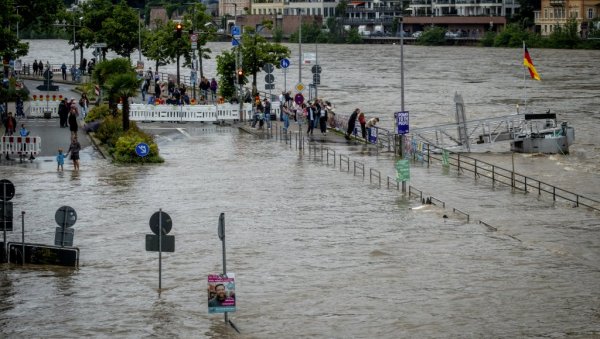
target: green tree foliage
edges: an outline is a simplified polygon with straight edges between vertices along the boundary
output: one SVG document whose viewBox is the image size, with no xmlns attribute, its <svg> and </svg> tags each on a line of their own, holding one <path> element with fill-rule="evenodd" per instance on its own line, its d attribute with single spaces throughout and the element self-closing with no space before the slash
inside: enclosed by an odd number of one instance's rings
<svg viewBox="0 0 600 339">
<path fill-rule="evenodd" d="M 185 61 L 183 66 L 191 64 L 192 56 L 192 52 L 190 40 L 186 30 L 179 39 L 176 36 L 175 22 L 169 22 L 166 24 L 158 27 L 155 31 L 149 32 L 144 36 L 145 40 L 143 43 L 142 48 L 143 53 L 148 59 L 156 61 L 156 72 L 160 66 L 176 62 L 179 57 L 183 56 Z M 192 27 L 188 25 L 187 28 Z"/>
<path fill-rule="evenodd" d="M 0 7 L 6 5 L 15 8 L 18 6 L 18 13 L 20 17 L 19 24 L 20 38 L 31 38 L 48 37 L 57 29 L 53 25 L 57 19 L 62 21 L 65 10 L 65 3 L 61 0 L 4 0 L 0 2 Z M 3 9 L 1 13 L 7 13 Z"/>
<path fill-rule="evenodd" d="M 417 40 L 417 44 L 422 45 L 442 45 L 446 44 L 445 29 L 437 26 L 428 27 Z"/>
<path fill-rule="evenodd" d="M 555 48 L 568 48 L 570 49 L 575 48 L 581 43 L 581 39 L 578 33 L 578 27 L 576 19 L 569 19 L 564 26 L 556 26 L 555 28 L 546 41 L 546 47 Z"/>
<path fill-rule="evenodd" d="M 110 79 L 115 76 L 126 74 L 135 73 L 128 59 L 122 58 L 117 58 L 112 60 L 106 60 L 99 63 L 95 66 L 92 76 L 94 80 L 98 83 L 102 90 L 110 94 L 114 93 L 110 87 Z M 114 96 L 109 94 L 108 98 L 110 107 L 114 115 L 117 115 L 117 110 Z"/>
<path fill-rule="evenodd" d="M 254 32 L 244 32 L 241 38 L 241 51 L 243 63 L 242 68 L 246 76 L 251 73 L 253 81 L 252 82 L 253 94 L 256 93 L 256 74 L 261 71 L 263 65 L 269 63 L 274 65 L 279 68 L 279 61 L 284 58 L 288 58 L 291 54 L 289 48 L 277 43 L 270 43 L 265 38 Z"/>
<path fill-rule="evenodd" d="M 357 28 L 355 27 L 349 30 L 347 35 L 346 38 L 345 42 L 349 44 L 358 44 L 362 42 L 362 38 L 359 33 Z"/>
<path fill-rule="evenodd" d="M 497 33 L 494 39 L 494 46 L 499 47 L 518 47 L 522 46 L 524 40 L 528 46 L 532 46 L 532 47 L 536 45 L 535 41 L 537 40 L 535 36 L 527 30 L 523 29 L 517 24 L 508 24 L 502 32 Z"/>
<path fill-rule="evenodd" d="M 137 11 L 130 7 L 128 7 L 124 0 L 122 0 L 118 5 L 113 8 L 111 17 L 106 18 L 102 24 L 102 28 L 99 34 L 107 44 L 108 48 L 115 52 L 116 54 L 129 59 L 132 52 L 138 48 L 138 41 L 139 19 Z"/>
<path fill-rule="evenodd" d="M 28 43 L 22 43 L 17 39 L 16 32 L 16 22 L 20 19 L 21 15 L 17 16 L 14 2 L 11 0 L 0 1 L 0 54 L 6 61 L 17 58 L 21 56 L 27 55 L 29 47 Z"/>
<path fill-rule="evenodd" d="M 129 130 L 130 125 L 129 120 L 129 114 L 130 110 L 129 103 L 129 98 L 136 95 L 143 79 L 138 79 L 135 72 L 132 68 L 130 72 L 114 75 L 108 79 L 107 86 L 110 90 L 109 92 L 111 96 L 119 97 L 122 104 L 122 116 L 123 130 L 125 131 Z"/>
<path fill-rule="evenodd" d="M 219 76 L 219 90 L 221 95 L 225 98 L 230 99 L 236 96 L 235 80 L 236 68 L 236 54 L 237 46 L 235 51 L 230 51 L 226 50 L 216 57 L 217 65 L 217 73 Z"/>
</svg>

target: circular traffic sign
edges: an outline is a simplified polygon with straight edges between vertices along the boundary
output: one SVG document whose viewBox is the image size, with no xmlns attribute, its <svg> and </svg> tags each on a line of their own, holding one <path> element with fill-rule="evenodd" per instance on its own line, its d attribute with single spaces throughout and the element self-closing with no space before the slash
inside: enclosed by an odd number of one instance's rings
<svg viewBox="0 0 600 339">
<path fill-rule="evenodd" d="M 267 73 L 272 73 L 274 70 L 274 66 L 272 64 L 268 63 L 263 65 L 263 70 Z"/>
<path fill-rule="evenodd" d="M 265 75 L 265 83 L 268 84 L 272 84 L 274 81 L 274 75 L 269 73 Z"/>
<path fill-rule="evenodd" d="M 192 43 L 197 42 L 198 36 L 197 34 L 191 34 L 190 36 L 190 40 Z"/>
<path fill-rule="evenodd" d="M 294 100 L 296 104 L 300 105 L 304 102 L 304 98 L 302 94 L 301 93 L 297 93 L 294 98 Z"/>
<path fill-rule="evenodd" d="M 159 222 L 162 222 L 162 226 L 163 234 L 168 234 L 172 228 L 172 220 L 170 216 L 165 212 L 160 211 L 154 213 L 151 217 L 149 223 L 150 228 L 154 234 L 159 235 Z"/>
<path fill-rule="evenodd" d="M 141 157 L 144 157 L 148 155 L 150 151 L 148 144 L 142 142 L 142 143 L 137 144 L 135 148 L 136 154 Z"/>
<path fill-rule="evenodd" d="M 313 65 L 311 69 L 311 70 L 313 74 L 317 73 L 315 74 L 320 74 L 322 70 L 322 67 L 319 65 Z"/>
<path fill-rule="evenodd" d="M 77 219 L 77 215 L 75 211 L 72 207 L 68 206 L 62 206 L 56 211 L 55 216 L 55 220 L 58 225 L 62 227 L 70 227 L 74 225 L 76 223 Z"/>
<path fill-rule="evenodd" d="M 6 179 L 2 179 L 1 181 L 0 179 L 0 201 L 7 201 L 11 200 L 14 196 L 15 192 L 15 188 L 11 181 L 10 181 Z"/>
<path fill-rule="evenodd" d="M 290 64 L 290 60 L 286 58 L 285 58 L 280 61 L 280 66 L 283 68 L 288 68 Z"/>
</svg>

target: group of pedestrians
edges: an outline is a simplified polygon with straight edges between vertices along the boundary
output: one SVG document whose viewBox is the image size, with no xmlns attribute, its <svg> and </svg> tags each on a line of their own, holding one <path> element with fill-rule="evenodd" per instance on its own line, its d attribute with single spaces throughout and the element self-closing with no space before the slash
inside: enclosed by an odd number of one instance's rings
<svg viewBox="0 0 600 339">
<path fill-rule="evenodd" d="M 165 83 L 161 81 L 160 76 L 157 71 L 155 74 L 150 66 L 144 74 L 144 80 L 141 87 L 142 101 L 151 104 L 159 103 L 160 104 L 183 105 L 188 105 L 192 103 L 189 91 L 183 83 L 178 85 L 172 80 L 166 81 L 166 93 L 163 92 Z M 218 84 L 214 77 L 210 82 L 207 78 L 202 77 L 198 85 L 200 93 L 198 104 L 208 104 L 210 102 L 215 103 L 217 98 Z M 150 88 L 154 89 L 153 94 L 150 94 Z M 163 93 L 167 97 L 163 98 Z M 152 88 L 152 83 L 155 85 Z"/>
<path fill-rule="evenodd" d="M 347 123 L 347 129 L 345 138 L 350 141 L 350 137 L 354 132 L 356 125 L 357 119 L 361 128 L 361 135 L 363 139 L 368 142 L 370 138 L 372 129 L 379 122 L 379 118 L 377 117 L 372 118 L 367 121 L 365 116 L 363 112 L 357 107 L 350 116 Z"/>
<path fill-rule="evenodd" d="M 86 115 L 82 112 L 87 112 L 89 102 L 85 92 L 77 103 L 73 97 L 69 100 L 65 97 L 59 104 L 58 111 L 60 127 L 63 128 L 69 128 L 70 132 L 70 145 L 68 150 L 65 155 L 62 148 L 58 148 L 58 153 L 56 157 L 57 165 L 57 171 L 63 171 L 63 168 L 65 157 L 70 154 L 75 172 L 79 170 L 79 153 L 81 149 L 77 134 L 78 132 L 78 117 L 81 110 L 83 118 Z"/>
<path fill-rule="evenodd" d="M 328 116 L 333 113 L 332 108 L 329 104 L 321 99 L 317 99 L 311 102 L 299 104 L 296 103 L 292 100 L 287 100 L 284 95 L 284 100 L 281 106 L 282 118 L 284 125 L 284 131 L 287 132 L 291 119 L 302 124 L 302 122 L 306 122 L 307 128 L 307 135 L 313 135 L 314 129 L 319 128 L 322 135 L 327 135 L 327 126 Z"/>
<path fill-rule="evenodd" d="M 16 118 L 11 111 L 6 114 L 7 115 L 2 114 L 2 124 L 4 127 L 4 136 L 14 136 L 17 132 L 17 128 L 18 124 Z M 25 137 L 29 136 L 30 132 L 26 128 L 24 123 L 21 123 L 21 127 L 18 132 L 17 136 Z M 29 160 L 34 160 L 35 158 L 33 154 L 30 154 Z M 8 151 L 5 156 L 6 160 L 10 159 Z M 22 160 L 24 152 L 21 152 L 19 155 Z M 20 147 L 24 147 L 20 150 L 25 151 L 25 146 L 24 144 Z M 25 143 L 25 141 L 22 142 Z"/>
</svg>

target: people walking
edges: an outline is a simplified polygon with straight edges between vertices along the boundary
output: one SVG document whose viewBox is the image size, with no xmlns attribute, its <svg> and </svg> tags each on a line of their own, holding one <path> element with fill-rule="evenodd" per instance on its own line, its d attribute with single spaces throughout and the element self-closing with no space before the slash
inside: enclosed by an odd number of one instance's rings
<svg viewBox="0 0 600 339">
<path fill-rule="evenodd" d="M 67 80 L 67 67 L 65 63 L 62 63 L 61 67 L 62 79 L 63 80 Z"/>
<path fill-rule="evenodd" d="M 12 136 L 14 133 L 16 129 L 17 123 L 15 117 L 14 117 L 12 112 L 8 112 L 7 116 L 3 122 L 5 129 L 5 135 L 8 136 Z"/>
<path fill-rule="evenodd" d="M 213 103 L 215 102 L 217 94 L 218 84 L 214 77 L 213 79 L 212 77 L 210 84 L 211 98 Z"/>
<path fill-rule="evenodd" d="M 58 108 L 59 122 L 61 128 L 63 128 L 67 127 L 67 121 L 69 110 L 67 99 L 68 98 L 63 98 L 63 99 L 59 104 Z"/>
<path fill-rule="evenodd" d="M 361 128 L 361 135 L 363 139 L 366 139 L 366 119 L 364 113 L 365 112 L 360 112 L 358 116 L 358 120 Z"/>
<path fill-rule="evenodd" d="M 38 75 L 43 75 L 43 72 L 44 66 L 41 60 L 39 60 L 38 63 Z"/>
<path fill-rule="evenodd" d="M 376 125 L 379 121 L 379 119 L 378 117 L 374 117 L 374 118 L 369 119 L 366 125 L 367 131 L 368 141 L 372 140 L 371 139 L 371 136 L 373 132 L 372 130 Z"/>
<path fill-rule="evenodd" d="M 360 108 L 356 108 L 350 116 L 348 120 L 347 127 L 347 131 L 345 137 L 348 140 L 350 140 L 350 136 L 353 132 L 354 130 L 357 117 L 360 112 Z"/>
<path fill-rule="evenodd" d="M 290 120 L 289 122 L 291 112 L 286 102 L 286 104 L 285 104 L 282 105 L 282 117 L 284 125 L 284 133 L 287 133 L 289 126 Z"/>
<path fill-rule="evenodd" d="M 319 124 L 320 130 L 323 135 L 326 135 L 327 129 L 327 120 L 328 116 L 327 115 L 327 111 L 325 106 L 324 103 L 321 102 L 320 109 L 319 120 Z"/>
<path fill-rule="evenodd" d="M 310 103 L 306 109 L 307 126 L 307 135 L 312 135 L 313 133 L 315 120 L 316 118 L 316 113 L 315 106 L 314 102 Z"/>
<path fill-rule="evenodd" d="M 83 119 L 86 117 L 88 110 L 89 104 L 89 100 L 86 93 L 82 93 L 82 95 L 79 101 L 79 105 L 81 114 L 81 118 Z"/>
<path fill-rule="evenodd" d="M 78 129 L 77 114 L 77 110 L 75 106 L 73 105 L 70 109 L 69 115 L 68 118 L 68 122 L 69 128 L 71 132 L 71 136 L 76 138 L 77 136 Z"/>
<path fill-rule="evenodd" d="M 63 168 L 65 156 L 63 153 L 63 149 L 59 147 L 58 152 L 58 153 L 56 157 L 57 165 L 57 171 L 64 171 L 64 166 Z"/>
<path fill-rule="evenodd" d="M 70 146 L 67 152 L 68 156 L 70 153 L 70 157 L 73 162 L 74 170 L 77 171 L 79 170 L 79 159 L 80 161 L 79 153 L 81 149 L 81 145 L 78 141 L 77 136 L 73 136 L 75 137 L 72 137 Z"/>
<path fill-rule="evenodd" d="M 38 75 L 38 67 L 37 60 L 36 58 L 32 64 L 33 71 L 33 75 L 36 76 Z"/>
</svg>

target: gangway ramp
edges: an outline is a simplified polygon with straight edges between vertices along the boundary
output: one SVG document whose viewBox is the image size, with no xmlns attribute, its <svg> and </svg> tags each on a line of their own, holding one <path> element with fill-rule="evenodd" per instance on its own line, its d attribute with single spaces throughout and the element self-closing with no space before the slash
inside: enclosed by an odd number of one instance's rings
<svg viewBox="0 0 600 339">
<path fill-rule="evenodd" d="M 439 148 L 454 149 L 459 148 L 470 153 L 472 143 L 473 144 L 493 143 L 497 141 L 501 141 L 512 140 L 515 133 L 521 130 L 525 127 L 525 114 L 514 114 L 497 117 L 479 119 L 467 121 L 463 100 L 461 94 L 455 94 L 454 100 L 456 104 L 456 122 L 453 123 L 421 128 L 412 129 L 411 134 L 415 137 Z"/>
</svg>

